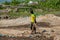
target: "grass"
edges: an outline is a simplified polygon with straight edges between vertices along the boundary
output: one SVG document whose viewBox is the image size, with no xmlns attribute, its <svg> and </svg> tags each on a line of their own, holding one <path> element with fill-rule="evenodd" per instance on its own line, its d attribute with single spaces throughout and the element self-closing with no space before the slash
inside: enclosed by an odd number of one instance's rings
<svg viewBox="0 0 60 40">
<path fill-rule="evenodd" d="M 8 14 L 12 17 L 10 18 L 14 18 L 17 17 L 15 18 L 22 17 L 30 16 L 30 13 L 26 11 L 22 12 L 12 13 Z M 60 11 L 55 11 L 47 12 L 49 11 L 45 11 L 43 12 L 34 12 L 36 15 L 37 16 L 41 15 L 50 14 L 60 15 Z"/>
<path fill-rule="evenodd" d="M 30 12 L 25 10 L 23 11 L 15 12 L 11 12 L 7 15 L 11 16 L 9 17 L 12 18 L 24 17 L 30 16 Z M 37 16 L 41 15 L 50 14 L 60 15 L 60 11 L 41 11 L 43 12 L 39 11 L 34 11 L 34 12 L 36 15 Z"/>
<path fill-rule="evenodd" d="M 22 12 L 13 12 L 15 13 L 11 12 L 7 15 L 10 15 L 11 18 L 15 18 L 22 17 L 30 16 L 30 13 L 26 11 Z"/>
</svg>

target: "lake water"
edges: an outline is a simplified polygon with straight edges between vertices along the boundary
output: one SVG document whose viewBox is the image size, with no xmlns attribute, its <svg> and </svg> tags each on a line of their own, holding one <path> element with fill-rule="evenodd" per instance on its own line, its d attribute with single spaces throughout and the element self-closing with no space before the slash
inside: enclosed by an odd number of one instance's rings
<svg viewBox="0 0 60 40">
<path fill-rule="evenodd" d="M 10 2 L 12 0 L 0 0 L 0 3 L 2 3 L 6 1 Z"/>
<path fill-rule="evenodd" d="M 6 1 L 10 2 L 12 0 L 0 0 L 0 3 L 2 3 Z M 26 0 L 19 0 L 17 0 L 21 2 Z"/>
</svg>

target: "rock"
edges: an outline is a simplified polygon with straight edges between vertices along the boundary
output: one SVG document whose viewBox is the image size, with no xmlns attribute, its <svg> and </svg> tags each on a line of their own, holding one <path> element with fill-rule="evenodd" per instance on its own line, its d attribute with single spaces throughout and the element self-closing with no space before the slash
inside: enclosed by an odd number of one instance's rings
<svg viewBox="0 0 60 40">
<path fill-rule="evenodd" d="M 5 36 L 2 34 L 0 34 L 0 37 Z"/>
</svg>

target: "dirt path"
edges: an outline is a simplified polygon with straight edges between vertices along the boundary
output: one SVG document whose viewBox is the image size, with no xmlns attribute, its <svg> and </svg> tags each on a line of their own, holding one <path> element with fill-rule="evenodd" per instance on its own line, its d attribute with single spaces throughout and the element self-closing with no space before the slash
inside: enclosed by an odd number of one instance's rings
<svg viewBox="0 0 60 40">
<path fill-rule="evenodd" d="M 25 17 L 25 18 L 17 18 L 17 19 L 11 19 L 11 20 L 0 20 L 0 36 L 3 34 L 3 37 L 0 37 L 1 40 L 41 40 L 39 38 L 42 38 L 40 37 L 38 38 L 36 37 L 36 39 L 35 38 L 30 38 L 29 36 L 30 36 L 31 33 L 31 30 L 30 30 L 30 18 L 29 17 Z M 52 36 L 55 35 L 59 39 L 60 36 L 60 17 L 58 17 L 54 15 L 52 16 L 52 15 L 39 16 L 37 17 L 37 25 L 38 25 L 37 32 L 42 33 L 43 30 L 45 30 L 46 31 L 46 34 L 44 33 L 44 35 L 48 35 L 49 37 L 51 34 Z M 10 38 L 12 36 L 16 37 L 16 38 Z M 52 39 L 49 39 L 49 40 L 52 40 Z M 52 31 L 54 31 L 54 33 Z M 6 36 L 8 36 L 7 38 Z M 44 39 L 47 40 L 47 39 Z M 48 34 L 49 34 L 49 35 Z M 59 35 L 59 36 L 58 36 Z M 23 37 L 22 37 L 23 36 Z"/>
<path fill-rule="evenodd" d="M 3 28 L 5 29 L 1 28 L 0 31 L 0 40 L 40 40 L 40 37 L 36 38 L 38 37 L 35 38 L 35 37 L 30 38 L 32 37 L 29 37 L 31 33 L 31 30 L 28 28 L 20 28 L 18 29 L 19 28 L 15 29 L 11 28 L 13 29 L 9 28 Z M 50 35 L 45 34 L 43 34 L 49 36 L 52 35 L 53 36 L 54 35 L 57 36 L 57 38 L 60 37 L 59 34 L 60 36 L 60 27 L 47 28 L 39 27 L 39 31 L 37 28 L 37 32 L 41 32 L 40 33 L 44 30 L 46 30 L 46 34 L 47 33 Z M 53 34 L 52 31 L 53 29 L 55 33 Z M 53 40 L 51 39 L 44 39 L 47 40 Z M 5 34 L 2 36 L 1 38 L 1 34 Z M 40 34 L 39 33 L 39 35 L 40 35 Z M 55 34 L 56 34 L 57 35 L 55 35 Z"/>
</svg>

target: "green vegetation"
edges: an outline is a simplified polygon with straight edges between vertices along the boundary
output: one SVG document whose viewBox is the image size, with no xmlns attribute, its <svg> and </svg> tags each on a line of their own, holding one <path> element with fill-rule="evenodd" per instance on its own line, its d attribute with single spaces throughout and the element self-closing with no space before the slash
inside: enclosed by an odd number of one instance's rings
<svg viewBox="0 0 60 40">
<path fill-rule="evenodd" d="M 10 2 L 5 1 L 3 4 L 8 5 L 14 5 L 12 6 L 19 4 L 20 4 L 20 2 L 16 0 L 13 0 Z"/>
<path fill-rule="evenodd" d="M 48 13 L 53 14 L 59 14 L 60 12 L 59 13 L 60 9 L 60 0 L 33 0 L 31 0 L 35 2 L 36 1 L 38 2 L 38 5 L 32 5 L 34 6 L 30 5 L 31 6 L 27 5 L 26 7 L 32 7 L 34 9 L 41 9 L 44 11 L 40 12 L 40 10 L 38 11 L 35 11 L 33 12 L 37 14 L 35 15 L 39 15 L 50 14 Z M 24 9 L 21 10 L 20 8 L 18 12 L 11 12 L 8 14 L 12 17 L 16 17 L 23 16 L 23 17 L 28 16 L 30 15 L 29 10 L 28 8 L 28 10 Z M 20 1 L 22 0 L 12 0 L 11 2 L 7 2 L 7 1 L 2 4 L 8 5 L 12 5 L 13 6 L 17 5 L 21 3 L 23 3 L 27 4 L 30 0 Z M 0 8 L 1 10 L 1 6 Z"/>
<path fill-rule="evenodd" d="M 10 5 L 10 2 L 5 1 L 3 4 L 8 5 Z"/>
<path fill-rule="evenodd" d="M 20 2 L 16 0 L 11 0 L 13 1 L 9 4 L 14 5 L 20 4 Z"/>
<path fill-rule="evenodd" d="M 57 9 L 58 8 L 59 10 L 60 6 L 60 0 L 31 0 L 34 1 L 35 2 L 36 1 L 40 4 L 37 6 L 32 6 L 35 7 L 42 8 L 43 9 L 50 8 Z M 28 3 L 30 0 L 20 1 L 22 0 L 13 0 L 10 2 L 5 1 L 3 4 L 10 5 L 17 5 L 21 3 Z"/>
<path fill-rule="evenodd" d="M 45 2 L 41 2 L 40 6 L 41 4 L 41 7 L 50 8 L 54 9 L 55 7 L 55 9 L 58 8 L 58 10 L 60 5 L 59 2 L 59 0 L 46 0 Z M 58 3 L 59 5 L 58 7 Z"/>
<path fill-rule="evenodd" d="M 10 15 L 11 18 L 15 18 L 22 17 L 30 16 L 30 13 L 26 11 L 22 12 L 16 12 L 18 13 L 14 12 L 15 13 L 11 12 L 7 15 Z"/>
</svg>

